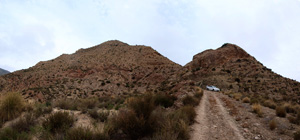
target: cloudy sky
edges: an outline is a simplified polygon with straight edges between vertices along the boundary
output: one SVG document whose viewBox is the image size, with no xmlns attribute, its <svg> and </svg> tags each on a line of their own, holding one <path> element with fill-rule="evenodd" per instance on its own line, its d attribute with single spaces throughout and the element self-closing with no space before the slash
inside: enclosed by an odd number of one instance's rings
<svg viewBox="0 0 300 140">
<path fill-rule="evenodd" d="M 151 46 L 165 56 L 177 63 L 184 65 L 192 60 L 193 55 L 210 48 L 215 49 L 227 42 L 237 44 L 265 65 L 281 75 L 300 81 L 300 0 L 195 0 L 75 0 L 0 0 L 0 67 L 12 71 L 23 69 L 30 67 L 41 61 L 52 59 L 64 53 L 70 54 L 81 48 L 86 48 L 99 44 L 108 40 L 112 40 L 116 39 L 133 45 L 137 44 Z"/>
</svg>

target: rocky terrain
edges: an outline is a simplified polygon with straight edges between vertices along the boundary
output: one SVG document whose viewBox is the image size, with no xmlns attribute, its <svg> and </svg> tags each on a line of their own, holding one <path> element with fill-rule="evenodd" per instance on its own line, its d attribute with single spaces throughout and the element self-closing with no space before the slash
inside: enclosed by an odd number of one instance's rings
<svg viewBox="0 0 300 140">
<path fill-rule="evenodd" d="M 11 73 L 8 71 L 0 68 L 0 76 L 6 74 Z"/>
<path fill-rule="evenodd" d="M 116 95 L 126 94 L 135 92 L 139 93 L 155 89 L 163 83 L 168 77 L 170 75 L 180 69 L 181 66 L 171 61 L 157 52 L 150 47 L 137 45 L 135 46 L 131 46 L 125 43 L 118 41 L 109 41 L 87 49 L 81 49 L 73 54 L 64 54 L 55 59 L 43 62 L 40 62 L 36 65 L 28 69 L 22 70 L 0 77 L 0 92 L 16 91 L 21 92 L 24 97 L 28 99 L 33 99 L 41 101 L 50 100 L 67 96 L 70 98 L 81 98 L 91 96 Z"/>
<path fill-rule="evenodd" d="M 275 73 L 270 69 L 266 67 L 245 51 L 237 45 L 227 43 L 215 50 L 207 50 L 198 54 L 194 56 L 192 61 L 184 66 L 184 68 L 176 75 L 177 77 L 172 79 L 188 79 L 199 83 L 204 89 L 206 85 L 214 85 L 221 88 L 224 91 L 238 92 L 242 93 L 251 94 L 255 94 L 260 95 L 266 98 L 270 98 L 279 101 L 286 101 L 293 100 L 293 102 L 299 103 L 300 87 L 300 83 L 294 80 L 289 79 Z"/>
</svg>

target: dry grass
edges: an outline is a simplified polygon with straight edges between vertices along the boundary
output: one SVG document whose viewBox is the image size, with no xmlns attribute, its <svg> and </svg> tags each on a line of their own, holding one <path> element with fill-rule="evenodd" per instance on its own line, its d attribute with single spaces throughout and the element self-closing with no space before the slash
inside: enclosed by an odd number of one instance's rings
<svg viewBox="0 0 300 140">
<path fill-rule="evenodd" d="M 56 112 L 47 117 L 46 119 L 42 124 L 43 127 L 47 130 L 48 130 L 53 133 L 60 132 L 64 132 L 70 128 L 73 124 L 75 120 L 68 112 Z"/>
<path fill-rule="evenodd" d="M 242 100 L 243 103 L 250 103 L 250 98 L 248 97 L 244 97 Z"/>
<path fill-rule="evenodd" d="M 272 109 L 276 109 L 276 103 L 272 100 L 267 100 L 265 101 L 264 101 L 263 105 L 266 107 L 268 107 Z"/>
<path fill-rule="evenodd" d="M 284 106 L 282 104 L 281 106 L 277 106 L 276 109 L 276 115 L 280 117 L 286 117 L 286 110 Z"/>
<path fill-rule="evenodd" d="M 26 106 L 24 101 L 22 97 L 19 93 L 7 93 L 3 98 L 1 101 L 0 108 L 0 113 L 1 111 L 0 117 L 0 121 L 3 122 L 10 120 L 11 120 L 17 117 L 24 111 L 25 107 Z"/>
<path fill-rule="evenodd" d="M 253 104 L 252 107 L 253 112 L 255 113 L 260 117 L 262 117 L 263 114 L 261 105 L 259 104 Z"/>
<path fill-rule="evenodd" d="M 234 99 L 238 101 L 241 99 L 242 95 L 241 93 L 234 93 L 233 96 Z"/>
<path fill-rule="evenodd" d="M 197 106 L 199 103 L 200 101 L 201 100 L 192 96 L 186 95 L 182 100 L 183 104 L 186 105 Z"/>
<path fill-rule="evenodd" d="M 274 130 L 277 126 L 277 122 L 276 122 L 275 118 L 273 119 L 269 122 L 269 126 L 270 130 Z"/>
</svg>

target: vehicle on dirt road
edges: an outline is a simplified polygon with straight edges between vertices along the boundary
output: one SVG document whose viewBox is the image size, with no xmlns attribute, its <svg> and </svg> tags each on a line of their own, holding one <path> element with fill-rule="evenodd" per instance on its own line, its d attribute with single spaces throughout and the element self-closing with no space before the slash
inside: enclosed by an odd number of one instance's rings
<svg viewBox="0 0 300 140">
<path fill-rule="evenodd" d="M 206 89 L 211 91 L 215 91 L 219 92 L 220 90 L 220 89 L 214 86 L 210 86 L 208 85 L 207 84 Z"/>
</svg>

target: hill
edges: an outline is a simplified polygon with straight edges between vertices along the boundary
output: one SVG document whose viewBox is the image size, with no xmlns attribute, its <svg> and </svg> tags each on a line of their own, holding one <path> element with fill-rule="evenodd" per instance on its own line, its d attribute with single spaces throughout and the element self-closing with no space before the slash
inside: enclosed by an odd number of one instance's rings
<svg viewBox="0 0 300 140">
<path fill-rule="evenodd" d="M 257 94 L 262 96 L 266 98 L 270 98 L 276 100 L 291 100 L 299 102 L 300 89 L 300 83 L 294 80 L 289 79 L 275 73 L 270 69 L 266 67 L 252 56 L 238 46 L 233 44 L 227 43 L 215 50 L 210 49 L 200 53 L 194 56 L 192 61 L 186 65 L 184 67 L 181 73 L 183 79 L 189 79 L 197 82 L 202 85 L 204 89 L 206 85 L 215 85 L 226 91 L 246 93 L 249 94 Z"/>
<path fill-rule="evenodd" d="M 8 71 L 0 68 L 0 76 L 6 74 L 11 73 Z"/>
<path fill-rule="evenodd" d="M 41 62 L 34 66 L 28 69 L 18 71 L 1 77 L 0 82 L 0 92 L 17 91 L 27 98 L 34 99 L 41 101 L 49 100 L 63 97 L 76 98 L 82 98 L 91 96 L 119 95 L 123 94 L 144 92 L 148 90 L 152 90 L 161 85 L 161 83 L 167 79 L 169 75 L 181 68 L 181 66 L 171 61 L 154 50 L 150 47 L 138 45 L 132 46 L 116 40 L 108 41 L 96 46 L 86 49 L 81 49 L 70 55 L 64 54 L 52 60 Z"/>
</svg>

